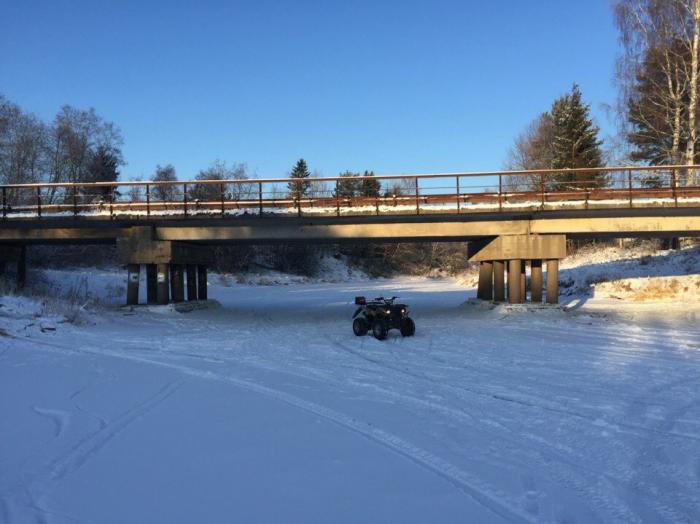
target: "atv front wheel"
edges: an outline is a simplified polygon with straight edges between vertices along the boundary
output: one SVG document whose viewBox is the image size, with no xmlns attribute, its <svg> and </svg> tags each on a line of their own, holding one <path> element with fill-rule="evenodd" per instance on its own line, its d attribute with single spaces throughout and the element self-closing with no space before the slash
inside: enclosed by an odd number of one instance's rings
<svg viewBox="0 0 700 524">
<path fill-rule="evenodd" d="M 407 337 L 413 336 L 415 333 L 415 323 L 410 317 L 406 317 L 401 320 L 401 324 L 400 331 L 402 336 Z"/>
<path fill-rule="evenodd" d="M 362 336 L 366 335 L 369 329 L 369 326 L 365 318 L 361 317 L 357 317 L 353 322 L 353 331 L 356 336 Z"/>
<path fill-rule="evenodd" d="M 375 320 L 372 326 L 373 336 L 378 340 L 382 340 L 386 339 L 388 332 L 387 326 L 383 321 L 379 320 Z"/>
</svg>

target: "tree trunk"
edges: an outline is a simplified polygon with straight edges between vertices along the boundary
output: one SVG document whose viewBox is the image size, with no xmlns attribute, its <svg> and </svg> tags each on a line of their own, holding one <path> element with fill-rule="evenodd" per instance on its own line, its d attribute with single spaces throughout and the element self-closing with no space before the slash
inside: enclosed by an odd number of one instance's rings
<svg viewBox="0 0 700 524">
<path fill-rule="evenodd" d="M 695 162 L 695 145 L 697 140 L 696 117 L 698 102 L 698 57 L 700 22 L 700 0 L 692 0 L 692 41 L 690 46 L 691 56 L 691 70 L 688 118 L 688 127 L 689 133 L 685 156 L 686 165 L 693 165 Z M 694 170 L 690 170 L 687 175 L 687 185 L 695 185 L 695 174 Z"/>
</svg>

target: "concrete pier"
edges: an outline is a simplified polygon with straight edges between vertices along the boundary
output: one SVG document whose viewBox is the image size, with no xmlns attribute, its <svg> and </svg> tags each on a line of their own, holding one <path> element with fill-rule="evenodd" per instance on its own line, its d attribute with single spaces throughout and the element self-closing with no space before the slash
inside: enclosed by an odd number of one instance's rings
<svg viewBox="0 0 700 524">
<path fill-rule="evenodd" d="M 197 286 L 197 272 L 196 265 L 190 264 L 186 264 L 186 277 L 187 301 L 195 301 L 198 299 Z"/>
<path fill-rule="evenodd" d="M 158 301 L 158 291 L 157 268 L 156 264 L 146 264 L 147 297 L 147 304 L 156 304 Z"/>
<path fill-rule="evenodd" d="M 521 259 L 520 264 L 520 302 L 522 303 L 526 302 L 527 292 L 527 287 L 526 282 L 527 284 L 526 273 L 526 261 Z"/>
<path fill-rule="evenodd" d="M 157 264 L 157 303 L 161 305 L 167 304 L 169 300 L 169 277 L 168 264 Z"/>
<path fill-rule="evenodd" d="M 546 261 L 546 302 L 549 304 L 558 304 L 558 271 L 559 261 L 556 259 L 550 259 Z"/>
<path fill-rule="evenodd" d="M 489 261 L 481 261 L 479 269 L 479 276 L 477 292 L 477 298 L 484 300 L 493 300 L 493 262 Z"/>
<path fill-rule="evenodd" d="M 542 259 L 533 259 L 531 262 L 531 272 L 530 283 L 531 303 L 542 303 Z"/>
<path fill-rule="evenodd" d="M 171 297 L 173 302 L 178 303 L 185 301 L 184 280 L 183 264 L 170 264 L 171 288 Z"/>
<path fill-rule="evenodd" d="M 198 265 L 197 268 L 198 292 L 198 300 L 208 300 L 207 281 L 207 267 L 204 265 Z"/>
<path fill-rule="evenodd" d="M 521 261 L 516 259 L 508 260 L 508 302 L 512 304 L 519 303 L 521 300 L 521 292 L 520 285 L 521 279 L 520 275 L 521 271 Z"/>
<path fill-rule="evenodd" d="M 140 268 L 140 264 L 128 264 L 127 269 L 127 305 L 134 305 L 138 304 L 139 288 Z"/>
<path fill-rule="evenodd" d="M 494 298 L 494 301 L 499 302 L 505 302 L 505 265 L 503 260 L 494 260 L 493 263 Z"/>
</svg>

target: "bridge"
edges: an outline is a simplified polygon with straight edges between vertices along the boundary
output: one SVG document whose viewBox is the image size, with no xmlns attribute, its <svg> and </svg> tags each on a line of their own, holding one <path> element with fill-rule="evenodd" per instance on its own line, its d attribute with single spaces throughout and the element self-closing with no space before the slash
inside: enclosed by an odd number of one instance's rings
<svg viewBox="0 0 700 524">
<path fill-rule="evenodd" d="M 0 271 L 9 262 L 16 263 L 20 285 L 26 277 L 26 245 L 37 244 L 116 243 L 119 260 L 128 267 L 127 304 L 137 304 L 140 269 L 145 265 L 148 303 L 207 299 L 207 267 L 212 263 L 212 246 L 231 243 L 469 241 L 469 260 L 480 262 L 479 298 L 520 303 L 526 299 L 526 271 L 530 266 L 530 301 L 543 301 L 543 266 L 546 274 L 546 302 L 557 303 L 558 262 L 566 256 L 566 238 L 591 237 L 684 237 L 700 235 L 700 187 L 697 183 L 699 165 L 685 166 L 630 166 L 587 169 L 421 174 L 297 179 L 265 179 L 13 184 L 0 186 L 3 213 L 0 222 Z"/>
</svg>

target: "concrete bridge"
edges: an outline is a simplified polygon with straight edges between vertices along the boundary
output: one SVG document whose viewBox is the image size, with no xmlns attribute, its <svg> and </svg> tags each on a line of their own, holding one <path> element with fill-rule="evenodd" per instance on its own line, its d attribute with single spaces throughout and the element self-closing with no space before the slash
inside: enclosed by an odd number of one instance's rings
<svg viewBox="0 0 700 524">
<path fill-rule="evenodd" d="M 0 222 L 0 271 L 7 262 L 17 263 L 20 283 L 24 282 L 27 244 L 116 243 L 119 260 L 128 267 L 127 304 L 137 304 L 140 266 L 146 267 L 148 303 L 206 299 L 207 266 L 212 262 L 211 246 L 235 243 L 305 242 L 310 243 L 448 241 L 469 241 L 469 260 L 481 262 L 478 296 L 487 300 L 522 302 L 527 295 L 525 286 L 528 263 L 530 268 L 531 301 L 542 302 L 543 266 L 546 271 L 546 302 L 557 303 L 558 262 L 566 256 L 566 237 L 684 237 L 700 235 L 700 187 L 682 183 L 700 166 L 668 166 L 478 173 L 458 173 L 370 177 L 375 185 L 370 194 L 357 189 L 366 177 L 301 180 L 275 179 L 75 184 L 27 184 L 2 186 L 2 218 Z"/>
</svg>

